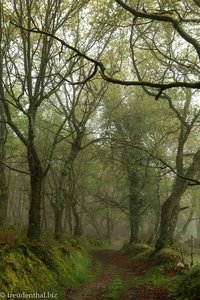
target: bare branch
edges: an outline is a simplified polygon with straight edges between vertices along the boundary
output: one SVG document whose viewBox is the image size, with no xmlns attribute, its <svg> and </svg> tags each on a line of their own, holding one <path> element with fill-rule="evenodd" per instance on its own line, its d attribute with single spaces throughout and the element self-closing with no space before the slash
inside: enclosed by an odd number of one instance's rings
<svg viewBox="0 0 200 300">
<path fill-rule="evenodd" d="M 10 166 L 4 162 L 2 161 L 0 161 L 0 164 L 4 165 L 6 167 L 12 171 L 13 171 L 23 174 L 30 176 L 32 175 L 29 173 L 29 172 L 21 170 L 18 169 Z"/>
<path fill-rule="evenodd" d="M 130 81 L 122 80 L 110 77 L 106 74 L 106 69 L 103 63 L 91 57 L 86 54 L 81 52 L 81 51 L 67 43 L 57 36 L 42 30 L 40 30 L 36 28 L 28 29 L 15 23 L 11 22 L 11 24 L 24 30 L 30 32 L 46 35 L 53 38 L 59 42 L 60 42 L 62 46 L 67 48 L 75 52 L 78 56 L 83 58 L 92 63 L 95 65 L 95 70 L 91 75 L 89 79 L 93 79 L 92 78 L 96 73 L 98 67 L 101 77 L 108 82 L 115 84 L 117 84 L 127 86 L 144 86 L 157 89 L 158 93 L 156 97 L 156 99 L 160 99 L 159 98 L 162 94 L 164 90 L 181 87 L 189 88 L 194 89 L 200 89 L 200 83 L 199 81 L 195 82 L 179 81 L 164 83 L 159 83 L 144 81 Z M 171 18 L 167 16 L 162 16 L 163 19 L 167 18 L 168 22 L 171 22 Z M 143 15 L 144 14 L 146 17 L 150 15 L 149 14 L 143 13 L 142 14 Z M 199 49 L 199 55 L 200 53 L 200 45 L 198 45 Z M 120 2 L 122 1 L 118 1 L 116 2 Z M 160 20 L 160 16 L 158 19 Z M 82 82 L 85 83 L 85 81 Z M 178 28 L 178 23 L 177 26 Z"/>
<path fill-rule="evenodd" d="M 138 149 L 145 152 L 149 155 L 154 159 L 158 161 L 159 161 L 173 173 L 178 177 L 184 180 L 186 180 L 188 181 L 188 185 L 192 186 L 195 185 L 200 185 L 200 181 L 196 179 L 190 178 L 191 170 L 193 170 L 195 165 L 197 168 L 197 162 L 200 155 L 200 150 L 199 150 L 195 153 L 194 158 L 192 163 L 188 169 L 186 173 L 187 174 L 182 175 L 177 172 L 175 168 L 170 165 L 161 158 L 154 153 L 154 152 L 150 150 L 145 148 L 144 146 L 135 144 L 131 142 L 122 140 L 115 139 L 119 144 L 125 144 L 136 149 Z M 115 141 L 114 139 L 112 139 L 110 140 Z"/>
</svg>

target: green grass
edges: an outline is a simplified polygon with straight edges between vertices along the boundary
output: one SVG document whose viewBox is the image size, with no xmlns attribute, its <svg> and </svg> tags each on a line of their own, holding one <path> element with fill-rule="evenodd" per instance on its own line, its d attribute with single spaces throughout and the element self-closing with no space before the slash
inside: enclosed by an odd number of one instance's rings
<svg viewBox="0 0 200 300">
<path fill-rule="evenodd" d="M 83 284 L 87 282 L 89 282 L 93 281 L 95 277 L 95 273 L 91 272 L 90 268 L 91 262 L 91 260 L 89 256 L 78 256 L 76 259 L 76 267 L 73 268 L 73 267 L 69 269 L 67 278 L 70 278 L 70 282 L 67 283 L 66 281 L 66 277 L 64 278 L 65 282 L 65 286 L 75 286 Z"/>
<path fill-rule="evenodd" d="M 179 275 L 167 276 L 164 272 L 164 268 L 162 267 L 154 267 L 148 272 L 147 272 L 141 276 L 136 276 L 136 275 L 129 279 L 128 285 L 132 287 L 133 288 L 139 288 L 142 286 L 146 285 L 150 285 L 156 288 L 165 288 L 167 287 L 171 289 L 175 288 L 179 283 L 181 278 L 180 277 Z"/>
<path fill-rule="evenodd" d="M 120 295 L 120 291 L 122 287 L 122 281 L 120 277 L 118 276 L 116 276 L 109 284 L 106 289 L 103 295 L 103 299 L 106 300 L 115 300 L 119 299 Z"/>
</svg>

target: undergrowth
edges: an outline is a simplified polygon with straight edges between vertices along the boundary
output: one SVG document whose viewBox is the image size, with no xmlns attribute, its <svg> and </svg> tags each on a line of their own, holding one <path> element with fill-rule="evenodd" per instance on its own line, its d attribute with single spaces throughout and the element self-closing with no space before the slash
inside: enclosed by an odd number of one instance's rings
<svg viewBox="0 0 200 300">
<path fill-rule="evenodd" d="M 176 265 L 179 260 L 180 262 L 180 257 L 178 252 L 174 249 L 169 248 L 165 248 L 156 253 L 154 248 L 144 244 L 134 244 L 128 246 L 125 250 L 134 261 L 139 262 L 146 262 L 149 264 L 149 268 L 139 275 L 135 275 L 129 278 L 125 285 L 130 288 L 134 289 L 145 288 L 145 286 L 151 286 L 157 289 L 169 289 L 170 293 L 174 291 L 180 283 L 182 279 L 183 275 L 179 273 L 176 269 Z M 187 300 L 183 298 L 182 300 Z"/>
<path fill-rule="evenodd" d="M 118 276 L 116 276 L 108 285 L 106 289 L 103 294 L 103 298 L 101 299 L 108 300 L 115 300 L 119 299 L 120 295 L 120 291 L 122 287 L 122 281 L 120 277 Z"/>
<path fill-rule="evenodd" d="M 88 255 L 89 243 L 83 240 L 67 239 L 59 242 L 49 239 L 44 239 L 40 242 L 27 242 L 18 231 L 14 237 L 14 230 L 7 229 L 5 232 L 1 231 L 0 236 L 1 249 L 0 250 L 0 292 L 7 294 L 10 293 L 16 294 L 23 293 L 28 293 L 39 292 L 37 293 L 52 292 L 58 295 L 55 299 L 63 299 L 66 287 L 76 286 L 93 279 L 90 273 L 91 258 Z M 18 240 L 15 240 L 15 236 L 19 236 Z"/>
<path fill-rule="evenodd" d="M 200 299 L 200 268 L 198 265 L 187 272 L 181 279 L 175 290 L 172 292 L 173 299 L 178 300 L 195 300 Z"/>
<path fill-rule="evenodd" d="M 161 267 L 159 268 L 154 267 L 152 269 L 141 276 L 136 275 L 132 278 L 130 279 L 132 288 L 139 288 L 142 286 L 146 285 L 150 285 L 156 288 L 166 288 L 166 287 L 171 289 L 175 288 L 180 281 L 180 275 L 167 276 L 165 273 L 165 269 Z"/>
</svg>

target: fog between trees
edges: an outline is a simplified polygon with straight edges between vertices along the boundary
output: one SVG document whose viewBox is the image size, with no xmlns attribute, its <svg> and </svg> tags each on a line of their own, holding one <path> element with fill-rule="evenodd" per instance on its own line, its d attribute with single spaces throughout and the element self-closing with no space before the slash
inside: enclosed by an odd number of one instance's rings
<svg viewBox="0 0 200 300">
<path fill-rule="evenodd" d="M 9 224 L 18 225 L 27 227 L 27 238 L 39 238 L 42 231 L 49 231 L 59 240 L 63 235 L 92 236 L 103 238 L 122 237 L 132 242 L 147 242 L 156 243 L 156 250 L 186 238 L 187 227 L 193 225 L 192 229 L 199 239 L 200 230 L 199 179 L 200 154 L 199 143 L 199 60 L 200 52 L 199 29 L 199 5 L 198 1 L 131 1 L 61 1 L 50 0 L 40 3 L 37 0 L 0 1 L 0 112 L 1 116 L 0 133 L 0 225 Z"/>
</svg>

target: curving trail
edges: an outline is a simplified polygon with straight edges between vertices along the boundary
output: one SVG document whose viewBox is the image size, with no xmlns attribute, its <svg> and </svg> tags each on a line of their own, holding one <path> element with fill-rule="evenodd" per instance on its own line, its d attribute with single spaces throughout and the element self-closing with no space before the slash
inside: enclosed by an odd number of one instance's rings
<svg viewBox="0 0 200 300">
<path fill-rule="evenodd" d="M 136 289 L 129 286 L 129 283 L 132 277 L 136 275 L 139 276 L 143 276 L 151 267 L 150 263 L 146 262 L 139 262 L 131 261 L 129 257 L 125 254 L 119 251 L 113 250 L 99 250 L 97 251 L 93 251 L 92 254 L 94 265 L 98 260 L 101 265 L 101 271 L 94 282 L 88 284 L 76 290 L 69 290 L 66 292 L 66 296 L 65 300 L 101 300 L 104 292 L 106 288 L 109 283 L 115 276 L 119 275 L 122 280 L 123 284 L 122 290 L 120 296 L 120 300 L 129 300 L 133 299 L 138 300 L 166 300 L 170 299 L 167 289 L 160 289 L 147 285 Z"/>
</svg>

